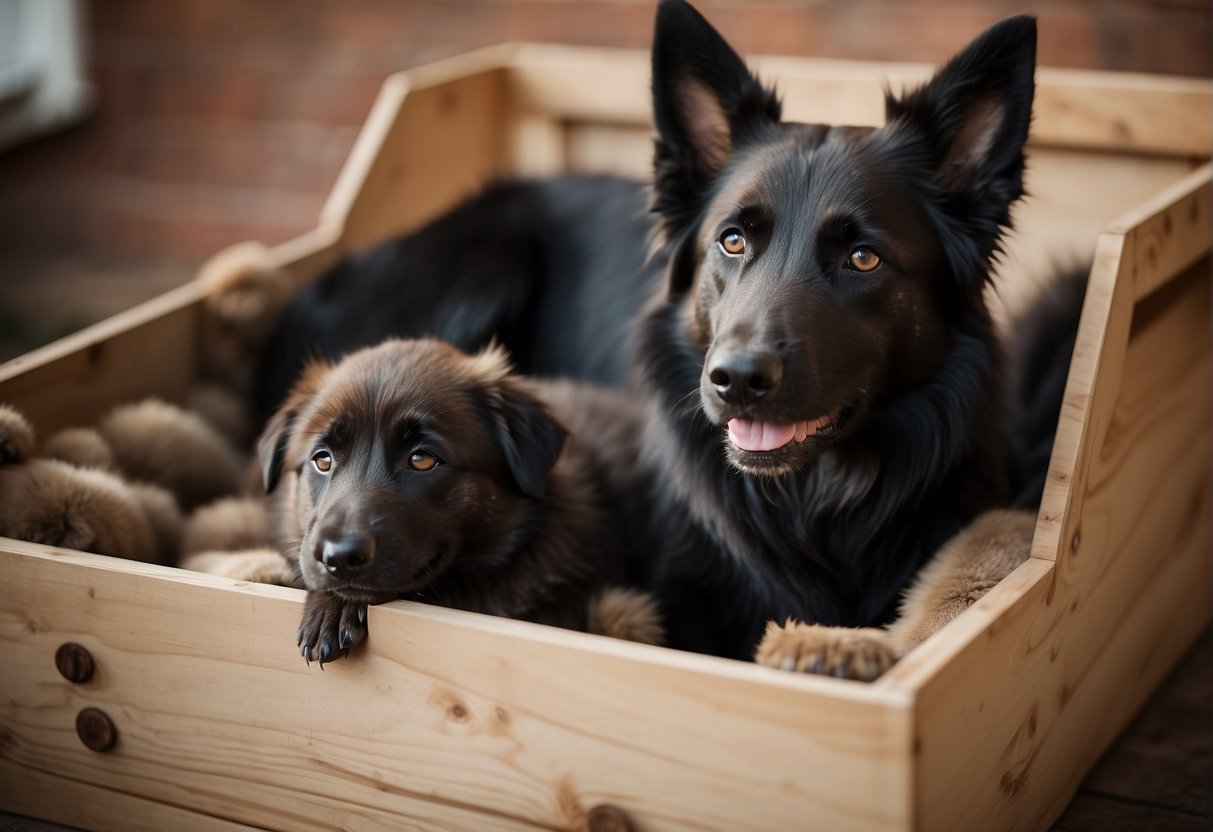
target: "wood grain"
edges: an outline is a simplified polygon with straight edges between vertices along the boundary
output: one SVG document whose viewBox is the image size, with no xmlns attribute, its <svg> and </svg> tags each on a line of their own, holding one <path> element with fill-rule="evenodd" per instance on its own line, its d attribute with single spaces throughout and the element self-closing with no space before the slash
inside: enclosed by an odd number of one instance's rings
<svg viewBox="0 0 1213 832">
<path fill-rule="evenodd" d="M 1213 83 L 1206 80 L 1131 73 L 1114 73 L 1042 68 L 1038 69 L 1031 144 L 1041 147 L 1069 147 L 1083 150 L 1206 158 L 1213 143 Z M 649 123 L 648 54 L 644 52 L 525 44 L 514 53 L 511 86 L 520 105 L 571 120 Z M 775 85 L 783 99 L 785 116 L 792 120 L 837 124 L 876 125 L 883 123 L 885 85 L 896 91 L 924 82 L 934 69 L 929 65 L 768 56 L 749 61 L 760 78 Z"/>
<path fill-rule="evenodd" d="M 340 226 L 342 245 L 346 250 L 361 247 L 407 231 L 442 212 L 504 170 L 506 149 L 505 110 L 508 100 L 502 63 L 510 49 L 494 48 L 388 78 L 322 212 L 321 223 Z"/>
<path fill-rule="evenodd" d="M 979 632 L 957 632 L 945 664 L 936 659 L 927 676 L 910 661 L 890 673 L 890 682 L 916 689 L 918 756 L 917 820 L 922 829 L 1038 829 L 1060 814 L 1084 773 L 1209 620 L 1210 601 L 1210 411 L 1209 260 L 1203 262 L 1178 274 L 1136 306 L 1133 278 L 1137 241 L 1109 234 L 1092 278 L 1034 549 L 1040 560 L 1052 555 L 1054 568 Z"/>
<path fill-rule="evenodd" d="M 61 428 L 91 424 L 116 404 L 154 394 L 171 401 L 182 402 L 196 374 L 199 286 L 192 282 L 56 342 L 0 365 L 0 400 L 21 410 L 44 438 Z"/>
<path fill-rule="evenodd" d="M 997 829 L 1042 827 L 1058 815 L 1080 778 L 1210 616 L 1210 487 L 1209 168 L 1177 183 L 1209 149 L 1208 83 L 1041 71 L 1029 198 L 1003 275 L 1013 289 L 1043 256 L 1088 248 L 1094 228 L 1113 227 L 1099 241 L 1031 559 L 957 620 L 872 685 L 784 674 L 755 666 L 401 602 L 371 609 L 371 637 L 360 657 L 324 669 L 304 666 L 291 647 L 302 598 L 297 592 L 3 540 L 0 549 L 0 807 L 104 829 L 231 828 L 582 828 L 595 804 L 619 805 L 645 828 Z M 648 170 L 647 59 L 641 54 L 524 45 L 495 48 L 389 79 L 315 230 L 269 252 L 271 261 L 304 282 L 348 251 L 420 224 L 499 171 Z M 43 433 L 91 420 L 113 404 L 153 393 L 179 400 L 195 376 L 200 288 L 195 283 L 0 368 L 0 399 L 23 408 Z M 914 83 L 929 69 L 774 59 L 757 62 L 764 77 L 777 78 L 792 118 L 878 124 L 881 82 Z M 104 755 L 85 750 L 74 733 L 75 714 L 86 706 L 102 707 L 118 725 L 119 743 Z M 73 687 L 54 670 L 53 653 L 67 639 L 85 644 L 99 663 L 96 679 Z"/>
<path fill-rule="evenodd" d="M 402 603 L 371 609 L 369 648 L 354 660 L 309 669 L 296 654 L 291 636 L 301 610 L 301 592 L 272 587 L 250 586 L 138 564 L 14 543 L 0 558 L 0 644 L 7 670 L 0 684 L 0 765 L 49 780 L 96 783 L 115 805 L 134 795 L 131 812 L 146 801 L 265 827 L 299 829 L 337 828 L 355 815 L 361 828 L 582 828 L 587 811 L 601 802 L 620 806 L 647 829 L 764 828 L 904 829 L 909 816 L 909 701 L 901 693 L 837 680 L 798 677 L 742 663 L 684 654 L 517 622 Z M 88 704 L 106 710 L 118 725 L 120 744 L 103 756 L 83 749 L 71 728 L 76 711 Z M 97 680 L 74 687 L 57 676 L 52 658 L 59 643 L 70 639 L 85 645 L 97 660 Z M 43 815 L 45 808 L 22 803 L 7 777 L 0 777 L 0 804 Z M 128 828 L 158 828 L 133 814 Z"/>
</svg>

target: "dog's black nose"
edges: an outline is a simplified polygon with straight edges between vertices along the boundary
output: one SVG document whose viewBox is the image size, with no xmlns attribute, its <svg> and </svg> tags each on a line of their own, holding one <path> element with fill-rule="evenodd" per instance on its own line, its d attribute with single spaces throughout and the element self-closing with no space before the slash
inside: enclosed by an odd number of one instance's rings
<svg viewBox="0 0 1213 832">
<path fill-rule="evenodd" d="M 364 568 L 374 557 L 375 543 L 372 535 L 360 535 L 352 534 L 324 540 L 322 544 L 316 551 L 316 559 L 321 561 L 329 573 L 340 578 L 346 578 Z"/>
<path fill-rule="evenodd" d="M 731 404 L 748 404 L 769 395 L 777 389 L 782 377 L 782 362 L 773 354 L 752 352 L 725 352 L 714 356 L 707 377 L 722 400 Z"/>
</svg>

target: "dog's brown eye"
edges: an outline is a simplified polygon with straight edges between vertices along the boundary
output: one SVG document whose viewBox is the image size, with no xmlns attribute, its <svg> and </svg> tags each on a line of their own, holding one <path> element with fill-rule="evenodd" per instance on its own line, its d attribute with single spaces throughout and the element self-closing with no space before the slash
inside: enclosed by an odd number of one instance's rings
<svg viewBox="0 0 1213 832">
<path fill-rule="evenodd" d="M 438 461 L 433 455 L 423 451 L 414 451 L 409 458 L 409 467 L 418 471 L 428 471 L 432 469 L 437 465 Z"/>
<path fill-rule="evenodd" d="M 869 248 L 860 247 L 851 252 L 849 260 L 852 267 L 861 272 L 867 272 L 871 271 L 881 264 L 881 258 Z"/>
<path fill-rule="evenodd" d="M 312 462 L 318 472 L 327 473 L 332 469 L 332 459 L 331 454 L 327 451 L 319 451 L 312 458 Z"/>
<path fill-rule="evenodd" d="M 746 242 L 744 237 L 737 229 L 731 229 L 722 234 L 719 240 L 719 245 L 721 249 L 726 255 L 733 256 L 738 256 L 745 252 Z"/>
</svg>

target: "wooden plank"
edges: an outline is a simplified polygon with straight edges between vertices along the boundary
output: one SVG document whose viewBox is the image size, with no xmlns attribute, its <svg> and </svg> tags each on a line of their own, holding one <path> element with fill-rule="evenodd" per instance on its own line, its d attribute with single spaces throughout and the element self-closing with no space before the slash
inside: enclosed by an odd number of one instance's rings
<svg viewBox="0 0 1213 832">
<path fill-rule="evenodd" d="M 0 800 L 6 810 L 32 817 L 36 815 L 54 823 L 97 832 L 125 832 L 134 828 L 207 832 L 234 832 L 256 828 L 232 821 L 130 794 L 115 794 L 106 788 L 76 780 L 35 764 L 16 765 L 0 750 Z M 0 828 L 10 832 L 25 832 L 25 825 L 11 826 L 0 821 Z M 66 832 L 58 826 L 52 832 Z M 8 734 L 0 734 L 8 740 Z"/>
<path fill-rule="evenodd" d="M 1040 67 L 1037 72 L 1037 90 L 1033 111 L 1033 143 L 1040 145 L 1070 147 L 1099 151 L 1126 152 L 1208 159 L 1213 148 L 1213 81 L 1143 73 L 1117 73 Z"/>
<path fill-rule="evenodd" d="M 1034 552 L 1058 558 L 1051 576 L 983 630 L 960 627 L 946 659 L 935 658 L 928 675 L 910 659 L 890 674 L 890 683 L 918 689 L 917 819 L 920 829 L 1040 828 L 1060 813 L 1084 773 L 1208 621 L 1210 604 L 1210 399 L 1209 280 L 1206 260 L 1134 310 L 1130 252 L 1126 252 L 1111 293 L 1098 263 L 1089 294 Z M 1114 255 L 1124 240 L 1105 240 L 1104 255 Z M 1107 326 L 1100 332 L 1098 311 L 1105 310 Z M 1076 470 L 1066 477 L 1068 458 L 1074 458 Z M 1068 501 L 1067 482 L 1077 498 Z"/>
<path fill-rule="evenodd" d="M 250 586 L 158 567 L 7 541 L 0 557 L 0 650 L 7 670 L 0 680 L 0 757 L 9 764 L 104 787 L 120 805 L 128 795 L 268 828 L 333 829 L 355 814 L 362 828 L 523 828 L 579 828 L 593 806 L 607 802 L 627 811 L 644 829 L 769 828 L 900 829 L 909 824 L 910 699 L 897 691 L 838 680 L 794 676 L 744 663 L 685 654 L 517 622 L 400 602 L 370 609 L 368 650 L 353 660 L 308 669 L 291 646 L 303 594 L 278 587 Z M 75 713 L 87 704 L 107 711 L 118 725 L 120 744 L 104 755 L 85 750 L 71 731 Z M 57 677 L 51 656 L 66 639 L 91 649 L 100 669 L 96 681 L 73 687 Z M 0 806 L 17 800 L 0 780 Z"/>
<path fill-rule="evenodd" d="M 508 127 L 508 140 L 509 171 L 511 175 L 526 177 L 531 176 L 554 176 L 577 168 L 569 163 L 566 147 L 567 142 L 565 125 L 557 120 L 541 115 L 520 114 L 512 120 Z"/>
<path fill-rule="evenodd" d="M 1205 165 L 1122 217 L 1110 230 L 1124 233 L 1129 237 L 1134 255 L 1130 271 L 1135 285 L 1136 297 L 1141 298 L 1158 289 L 1164 282 L 1207 254 L 1213 244 L 1213 212 L 1211 208 L 1213 165 Z"/>
<path fill-rule="evenodd" d="M 342 243 L 347 251 L 408 231 L 442 211 L 504 171 L 507 152 L 505 118 L 508 94 L 500 64 L 504 61 L 502 49 L 491 49 L 388 78 L 323 210 L 320 223 L 340 226 Z"/>
<path fill-rule="evenodd" d="M 195 376 L 200 287 L 192 282 L 53 343 L 0 365 L 0 401 L 21 409 L 44 437 L 63 427 L 91 424 L 116 404 L 148 395 L 149 390 L 170 401 L 182 401 Z"/>
<path fill-rule="evenodd" d="M 1017 310 L 1062 268 L 1090 264 L 1100 235 L 1136 207 L 1152 200 L 1192 172 L 1194 164 L 1186 159 L 1138 156 L 1036 147 L 1028 153 L 1026 180 L 1027 195 L 1013 209 L 1014 228 L 1007 237 L 1004 256 L 999 259 L 995 289 L 990 298 L 998 309 Z"/>
<path fill-rule="evenodd" d="M 1208 158 L 1213 141 L 1213 84 L 1205 80 L 1130 73 L 1111 73 L 1042 68 L 1038 70 L 1032 135 L 1033 145 L 1142 154 Z M 511 81 L 516 101 L 530 110 L 573 120 L 647 124 L 650 120 L 648 89 L 648 53 L 640 50 L 607 50 L 524 44 L 514 54 Z M 884 121 L 883 93 L 886 85 L 896 90 L 924 82 L 935 69 L 927 64 L 854 62 L 842 60 L 769 56 L 753 58 L 750 63 L 763 80 L 776 86 L 784 100 L 785 117 L 792 120 L 857 125 L 878 125 Z"/>
</svg>

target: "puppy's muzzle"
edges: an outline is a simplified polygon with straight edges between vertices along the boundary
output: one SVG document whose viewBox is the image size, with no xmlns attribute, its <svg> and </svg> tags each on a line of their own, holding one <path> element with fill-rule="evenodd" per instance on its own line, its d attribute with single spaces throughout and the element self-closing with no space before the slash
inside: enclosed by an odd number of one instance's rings
<svg viewBox="0 0 1213 832">
<path fill-rule="evenodd" d="M 313 551 L 316 559 L 322 563 L 328 573 L 340 579 L 348 579 L 367 569 L 374 558 L 376 546 L 374 536 L 367 534 L 345 534 L 324 538 Z"/>
</svg>

